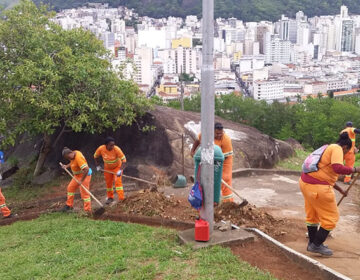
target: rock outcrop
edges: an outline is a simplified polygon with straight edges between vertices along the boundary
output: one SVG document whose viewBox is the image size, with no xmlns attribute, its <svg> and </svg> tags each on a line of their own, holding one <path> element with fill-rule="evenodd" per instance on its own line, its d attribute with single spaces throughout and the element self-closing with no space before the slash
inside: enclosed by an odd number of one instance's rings
<svg viewBox="0 0 360 280">
<path fill-rule="evenodd" d="M 157 177 L 170 177 L 176 174 L 182 174 L 182 135 L 184 135 L 184 153 L 185 175 L 192 175 L 194 164 L 189 152 L 195 136 L 200 130 L 200 113 L 185 112 L 166 107 L 157 106 L 136 123 L 131 126 L 124 126 L 115 131 L 108 131 L 102 134 L 94 135 L 83 133 L 66 133 L 59 141 L 56 147 L 49 155 L 45 163 L 44 174 L 41 175 L 41 183 L 46 182 L 47 174 L 51 177 L 56 176 L 54 170 L 59 170 L 59 161 L 64 161 L 61 157 L 61 151 L 64 146 L 74 149 L 79 149 L 84 153 L 90 165 L 94 168 L 93 156 L 95 149 L 102 144 L 106 136 L 112 135 L 116 140 L 116 144 L 126 153 L 128 164 L 124 174 L 150 179 Z M 286 143 L 263 134 L 254 128 L 229 121 L 216 117 L 216 121 L 221 122 L 232 139 L 234 151 L 234 169 L 251 167 L 256 168 L 271 168 L 279 160 L 291 156 L 294 152 L 292 147 Z M 29 156 L 37 153 L 41 143 L 37 140 L 30 140 L 18 144 L 6 153 L 6 159 L 10 156 L 19 158 L 19 166 L 27 164 Z"/>
</svg>

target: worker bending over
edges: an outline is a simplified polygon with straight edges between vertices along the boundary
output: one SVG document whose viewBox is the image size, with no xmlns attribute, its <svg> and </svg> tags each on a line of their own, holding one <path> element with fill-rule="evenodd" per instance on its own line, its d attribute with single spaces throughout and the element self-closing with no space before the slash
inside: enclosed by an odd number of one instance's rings
<svg viewBox="0 0 360 280">
<path fill-rule="evenodd" d="M 356 138 L 356 134 L 358 134 L 360 133 L 360 129 L 355 128 L 353 127 L 353 123 L 350 121 L 346 123 L 346 128 L 343 130 L 342 130 L 340 134 L 344 132 L 347 132 L 352 142 L 352 146 L 349 152 L 345 154 L 344 158 L 345 164 L 345 166 L 350 167 L 354 167 L 355 159 L 355 155 L 356 151 L 354 150 L 357 150 L 355 146 Z M 345 184 L 350 184 L 351 179 L 351 175 L 346 175 L 344 181 Z"/>
<path fill-rule="evenodd" d="M 338 178 L 338 174 L 351 174 L 356 172 L 360 172 L 360 167 L 352 168 L 343 165 L 343 157 L 352 147 L 352 142 L 347 133 L 343 132 L 340 136 L 337 142 L 328 146 L 324 151 L 318 164 L 318 171 L 307 173 L 302 173 L 299 182 L 300 188 L 304 197 L 305 202 L 306 222 L 308 231 L 309 241 L 307 248 L 308 251 L 329 256 L 333 254 L 332 250 L 323 245 L 330 231 L 334 229 L 339 219 L 339 215 L 334 190 L 335 189 L 345 196 L 348 193 L 336 184 Z M 319 224 L 320 228 L 318 229 Z"/>
<path fill-rule="evenodd" d="M 122 181 L 122 176 L 121 176 L 126 164 L 126 158 L 124 154 L 120 148 L 115 145 L 115 140 L 111 137 L 107 137 L 105 140 L 105 144 L 98 147 L 94 155 L 95 162 L 97 171 L 101 171 L 101 168 L 98 159 L 101 155 L 104 163 L 104 176 L 106 184 L 107 192 L 107 199 L 106 204 L 110 204 L 114 199 L 113 185 L 115 182 L 115 189 L 118 195 L 119 202 L 120 201 L 124 200 L 124 193 Z"/>
<path fill-rule="evenodd" d="M 84 202 L 84 210 L 87 212 L 91 212 L 91 201 L 90 196 L 80 185 L 77 181 L 79 181 L 86 189 L 90 190 L 90 184 L 92 171 L 89 167 L 86 160 L 84 156 L 80 151 L 76 150 L 72 151 L 70 148 L 64 147 L 62 152 L 62 156 L 66 159 L 70 161 L 70 163 L 66 165 L 59 163 L 63 169 L 71 168 L 74 178 L 70 182 L 67 187 L 67 199 L 66 204 L 62 210 L 64 212 L 66 212 L 73 209 L 74 199 L 76 189 L 80 187 L 80 191 L 81 197 Z"/>
<path fill-rule="evenodd" d="M 231 138 L 224 132 L 223 125 L 220 123 L 215 123 L 214 144 L 220 147 L 224 155 L 225 159 L 223 165 L 223 169 L 222 178 L 228 185 L 232 186 L 232 176 L 233 154 L 233 150 Z M 222 198 L 222 202 L 234 202 L 232 191 L 223 184 L 221 186 Z M 200 133 L 195 141 L 191 150 L 191 156 L 193 157 L 197 149 L 201 142 L 201 135 Z"/>
</svg>

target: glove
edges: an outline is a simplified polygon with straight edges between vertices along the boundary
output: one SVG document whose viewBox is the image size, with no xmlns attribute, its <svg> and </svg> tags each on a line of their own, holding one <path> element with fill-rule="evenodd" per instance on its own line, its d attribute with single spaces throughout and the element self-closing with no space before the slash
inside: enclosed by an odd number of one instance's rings
<svg viewBox="0 0 360 280">
<path fill-rule="evenodd" d="M 122 174 L 122 170 L 120 170 L 116 173 L 117 177 L 120 177 Z"/>
<path fill-rule="evenodd" d="M 101 171 L 101 166 L 96 166 L 96 170 L 99 171 Z"/>
</svg>

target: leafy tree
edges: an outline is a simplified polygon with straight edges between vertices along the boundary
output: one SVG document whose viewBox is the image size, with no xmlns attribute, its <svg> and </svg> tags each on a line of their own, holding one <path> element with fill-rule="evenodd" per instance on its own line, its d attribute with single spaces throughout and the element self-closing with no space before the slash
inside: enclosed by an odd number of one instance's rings
<svg viewBox="0 0 360 280">
<path fill-rule="evenodd" d="M 133 82 L 121 81 L 111 68 L 107 52 L 100 41 L 91 33 L 82 29 L 77 29 L 66 31 L 49 19 L 54 15 L 44 6 L 37 7 L 29 0 L 23 0 L 20 5 L 11 10 L 5 12 L 5 17 L 0 20 L 0 83 L 0 102 L 2 106 L 0 113 L 0 135 L 4 136 L 2 146 L 13 145 L 18 136 L 26 132 L 35 135 L 42 134 L 43 142 L 34 175 L 38 175 L 47 155 L 56 144 L 61 135 L 67 131 L 99 133 L 108 128 L 115 129 L 121 125 L 129 125 L 148 108 L 148 101 L 140 95 L 137 87 Z"/>
</svg>

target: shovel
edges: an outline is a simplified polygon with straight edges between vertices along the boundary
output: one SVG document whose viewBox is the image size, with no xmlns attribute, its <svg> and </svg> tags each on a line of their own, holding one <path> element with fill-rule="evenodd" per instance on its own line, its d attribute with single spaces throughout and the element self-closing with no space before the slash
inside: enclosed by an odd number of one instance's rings
<svg viewBox="0 0 360 280">
<path fill-rule="evenodd" d="M 360 174 L 360 173 L 357 173 L 357 174 L 350 185 L 346 191 L 346 193 L 348 193 L 357 180 Z M 345 197 L 344 195 L 343 195 L 337 204 L 338 207 L 342 201 Z"/>
<path fill-rule="evenodd" d="M 242 201 L 239 205 L 239 207 L 243 207 L 247 205 L 248 203 L 248 201 L 244 198 L 239 195 L 233 188 L 222 179 L 222 183 L 240 198 Z"/>
<path fill-rule="evenodd" d="M 100 208 L 95 211 L 94 213 L 94 217 L 98 217 L 102 215 L 105 211 L 104 205 L 84 186 L 83 185 L 83 184 L 72 175 L 70 171 L 64 168 L 63 168 L 69 175 L 69 176 L 77 182 L 83 189 L 84 190 L 100 205 Z M 61 163 L 60 164 L 61 166 Z"/>
<path fill-rule="evenodd" d="M 156 183 L 151 182 L 146 180 L 135 177 L 130 176 L 126 175 L 122 175 L 124 174 L 120 175 L 125 178 L 136 180 L 140 182 L 145 183 L 156 186 Z M 101 170 L 101 171 L 115 175 L 119 177 L 117 173 L 110 171 L 102 169 Z"/>
</svg>

